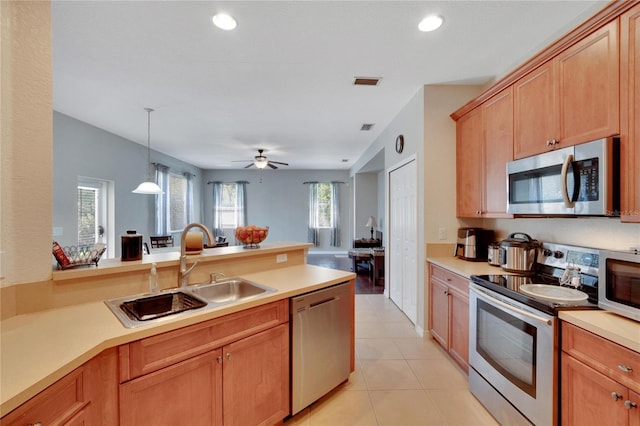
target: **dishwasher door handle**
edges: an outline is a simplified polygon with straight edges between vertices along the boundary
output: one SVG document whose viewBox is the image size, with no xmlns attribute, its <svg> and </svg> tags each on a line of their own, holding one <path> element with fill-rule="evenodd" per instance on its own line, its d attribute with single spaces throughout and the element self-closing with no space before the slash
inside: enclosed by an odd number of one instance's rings
<svg viewBox="0 0 640 426">
<path fill-rule="evenodd" d="M 309 306 L 309 308 L 313 308 L 330 302 L 337 300 L 337 297 L 332 297 L 318 302 L 312 303 Z"/>
</svg>

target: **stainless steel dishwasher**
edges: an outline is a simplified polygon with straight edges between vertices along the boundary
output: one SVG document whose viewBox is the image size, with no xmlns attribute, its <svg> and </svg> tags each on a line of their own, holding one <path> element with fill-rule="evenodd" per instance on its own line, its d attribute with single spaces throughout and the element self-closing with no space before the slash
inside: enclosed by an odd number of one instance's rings
<svg viewBox="0 0 640 426">
<path fill-rule="evenodd" d="M 324 289 L 304 294 L 291 299 L 290 310 L 292 329 L 292 415 L 297 413 L 349 378 L 350 370 L 350 329 L 351 325 L 350 314 L 350 292 L 349 283 L 343 283 Z"/>
</svg>

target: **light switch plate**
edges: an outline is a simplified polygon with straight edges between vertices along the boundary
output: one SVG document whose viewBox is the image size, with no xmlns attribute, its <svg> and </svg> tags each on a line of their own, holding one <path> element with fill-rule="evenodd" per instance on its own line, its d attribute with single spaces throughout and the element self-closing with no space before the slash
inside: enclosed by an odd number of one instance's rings
<svg viewBox="0 0 640 426">
<path fill-rule="evenodd" d="M 447 231 L 445 227 L 440 227 L 438 230 L 438 236 L 439 240 L 446 240 L 447 238 Z"/>
</svg>

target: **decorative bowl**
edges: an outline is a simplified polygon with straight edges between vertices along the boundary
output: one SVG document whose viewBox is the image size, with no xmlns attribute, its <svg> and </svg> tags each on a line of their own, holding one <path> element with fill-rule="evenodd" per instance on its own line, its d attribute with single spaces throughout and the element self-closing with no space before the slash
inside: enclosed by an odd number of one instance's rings
<svg viewBox="0 0 640 426">
<path fill-rule="evenodd" d="M 237 240 L 244 245 L 244 248 L 259 248 L 259 243 L 265 240 L 268 234 L 268 227 L 259 227 L 255 225 L 250 225 L 242 227 L 237 227 L 235 231 L 235 236 Z"/>
</svg>

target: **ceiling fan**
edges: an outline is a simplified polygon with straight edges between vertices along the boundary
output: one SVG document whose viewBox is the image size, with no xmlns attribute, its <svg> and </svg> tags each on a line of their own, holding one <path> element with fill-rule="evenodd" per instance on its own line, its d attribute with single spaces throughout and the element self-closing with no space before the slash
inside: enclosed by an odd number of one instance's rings
<svg viewBox="0 0 640 426">
<path fill-rule="evenodd" d="M 281 165 L 288 166 L 288 163 L 273 161 L 268 160 L 266 156 L 263 155 L 264 149 L 258 149 L 258 155 L 254 157 L 254 160 L 239 160 L 234 162 L 252 161 L 252 162 L 243 168 L 249 168 L 255 165 L 259 169 L 263 169 L 268 166 L 273 169 L 277 169 L 276 164 Z"/>
</svg>

